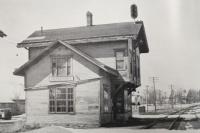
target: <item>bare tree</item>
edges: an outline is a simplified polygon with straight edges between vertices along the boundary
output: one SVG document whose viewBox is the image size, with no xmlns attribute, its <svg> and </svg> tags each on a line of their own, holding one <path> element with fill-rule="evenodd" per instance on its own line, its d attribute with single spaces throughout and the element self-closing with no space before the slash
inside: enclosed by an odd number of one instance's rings
<svg viewBox="0 0 200 133">
<path fill-rule="evenodd" d="M 182 104 L 183 102 L 183 94 L 182 89 L 178 89 L 176 92 L 175 96 L 176 102 Z"/>
<path fill-rule="evenodd" d="M 191 103 L 193 103 L 198 102 L 199 98 L 199 91 L 194 89 L 189 89 L 188 94 L 187 92 L 186 102 L 190 104 Z"/>
</svg>

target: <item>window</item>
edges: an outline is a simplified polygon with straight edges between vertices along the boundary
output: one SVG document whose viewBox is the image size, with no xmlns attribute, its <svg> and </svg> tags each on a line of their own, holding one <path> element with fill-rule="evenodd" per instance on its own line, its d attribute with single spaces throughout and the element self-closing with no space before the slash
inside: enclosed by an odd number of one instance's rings
<svg viewBox="0 0 200 133">
<path fill-rule="evenodd" d="M 70 57 L 66 58 L 68 57 L 52 57 L 52 76 L 54 77 L 58 77 L 67 76 L 71 75 L 71 59 Z"/>
<path fill-rule="evenodd" d="M 49 112 L 52 113 L 70 113 L 74 112 L 74 105 L 73 88 L 67 88 L 60 87 L 56 88 L 51 88 L 49 91 Z"/>
<path fill-rule="evenodd" d="M 119 50 L 121 51 L 117 51 L 115 52 L 116 60 L 116 69 L 119 70 L 124 70 L 125 69 L 124 65 L 125 67 L 124 58 L 124 54 L 125 54 L 124 50 Z"/>
</svg>

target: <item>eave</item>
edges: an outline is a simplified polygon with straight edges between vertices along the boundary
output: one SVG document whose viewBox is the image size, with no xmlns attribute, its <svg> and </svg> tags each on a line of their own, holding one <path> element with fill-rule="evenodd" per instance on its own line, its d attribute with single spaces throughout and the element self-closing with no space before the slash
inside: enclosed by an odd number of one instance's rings
<svg viewBox="0 0 200 133">
<path fill-rule="evenodd" d="M 63 40 L 61 41 L 66 42 L 72 45 L 75 44 L 93 43 L 104 42 L 119 41 L 124 41 L 130 38 L 132 38 L 134 41 L 137 37 L 137 35 L 128 35 L 126 36 L 111 36 L 107 37 L 109 36 L 103 37 L 87 38 L 77 39 Z M 24 47 L 28 48 L 30 47 L 34 47 L 49 46 L 49 44 L 52 44 L 50 43 L 57 41 L 55 40 L 47 40 L 43 41 L 37 41 L 29 43 L 18 43 L 17 47 L 20 48 Z"/>
</svg>

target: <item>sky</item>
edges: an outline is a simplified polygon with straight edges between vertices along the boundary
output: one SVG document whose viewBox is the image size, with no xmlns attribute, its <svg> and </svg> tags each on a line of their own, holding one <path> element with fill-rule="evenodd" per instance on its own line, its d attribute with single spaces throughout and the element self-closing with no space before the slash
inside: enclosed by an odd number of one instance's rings
<svg viewBox="0 0 200 133">
<path fill-rule="evenodd" d="M 144 90 L 146 85 L 152 86 L 151 76 L 158 77 L 156 84 L 156 88 L 165 91 L 169 91 L 170 84 L 173 84 L 174 89 L 188 89 L 192 88 L 199 89 L 200 61 L 198 58 L 200 54 L 200 14 L 200 0 L 192 0 L 188 1 L 184 0 L 83 0 L 13 0 L 0 0 L 0 30 L 3 30 L 8 36 L 5 38 L 0 38 L 0 57 L 1 67 L 0 71 L 1 75 L 0 80 L 0 101 L 9 101 L 17 95 L 23 98 L 24 94 L 23 88 L 24 81 L 23 77 L 15 76 L 12 74 L 15 68 L 17 68 L 23 64 L 28 60 L 27 50 L 21 48 L 17 48 L 16 45 L 36 30 L 40 30 L 41 25 L 45 29 L 51 29 L 68 27 L 85 26 L 86 24 L 86 12 L 90 10 L 93 14 L 93 21 L 95 25 L 98 24 L 125 22 L 133 21 L 130 15 L 130 5 L 134 3 L 138 6 L 138 20 L 144 21 L 145 28 L 150 51 L 148 54 L 141 54 L 141 66 L 142 86 L 137 90 Z"/>
</svg>

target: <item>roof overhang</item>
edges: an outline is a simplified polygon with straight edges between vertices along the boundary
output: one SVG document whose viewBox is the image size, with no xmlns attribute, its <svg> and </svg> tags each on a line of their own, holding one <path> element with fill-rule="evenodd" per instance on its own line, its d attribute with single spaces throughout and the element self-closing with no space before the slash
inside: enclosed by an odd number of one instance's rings
<svg viewBox="0 0 200 133">
<path fill-rule="evenodd" d="M 138 21 L 135 23 L 141 23 L 142 25 L 136 40 L 137 40 L 139 45 L 140 53 L 148 53 L 149 52 L 149 48 L 147 39 L 144 25 L 142 21 Z"/>
<path fill-rule="evenodd" d="M 137 37 L 137 35 L 128 35 L 124 36 L 112 36 L 100 37 L 90 38 L 74 39 L 67 40 L 63 40 L 61 41 L 66 42 L 72 45 L 74 44 L 78 44 L 93 43 L 106 42 L 121 41 L 125 41 L 129 39 L 130 38 L 132 38 L 134 41 Z M 27 43 L 18 43 L 17 47 L 20 48 L 27 47 L 25 48 L 34 47 L 48 46 L 53 42 L 55 42 L 55 39 L 54 41 L 46 40 L 47 41 L 42 41 Z"/>
<path fill-rule="evenodd" d="M 140 28 L 137 28 L 136 32 L 132 33 L 126 34 L 121 35 L 99 36 L 84 38 L 78 38 L 74 39 L 72 38 L 64 39 L 64 36 L 63 39 L 59 39 L 60 40 L 61 40 L 66 43 L 69 43 L 70 45 L 77 44 L 85 44 L 90 43 L 92 44 L 102 42 L 109 42 L 122 41 L 126 41 L 131 38 L 132 39 L 137 41 L 139 45 L 140 51 L 140 53 L 148 53 L 149 51 L 149 49 L 146 34 L 143 22 L 141 21 L 137 21 L 135 24 L 136 25 Z M 43 40 L 44 36 L 33 37 L 35 38 L 35 40 L 31 40 L 32 36 L 31 38 L 32 34 L 31 36 L 20 43 L 17 44 L 17 47 L 20 48 L 25 47 L 23 48 L 40 47 L 46 47 L 53 43 L 54 42 L 58 40 L 58 39 L 54 38 L 55 39 L 44 39 Z M 134 26 L 134 23 L 132 23 L 133 24 Z M 61 34 L 60 36 L 62 36 Z"/>
</svg>

